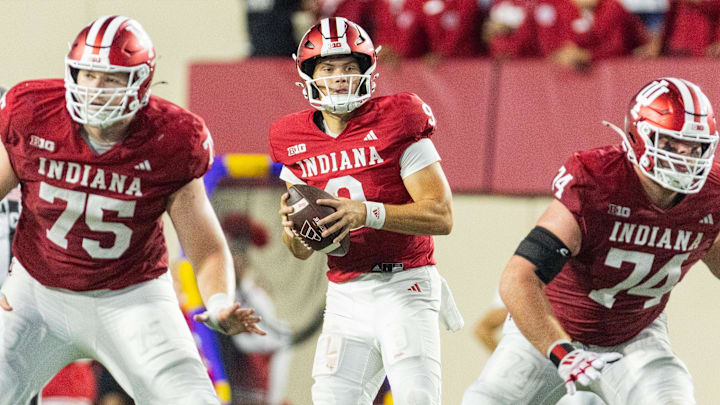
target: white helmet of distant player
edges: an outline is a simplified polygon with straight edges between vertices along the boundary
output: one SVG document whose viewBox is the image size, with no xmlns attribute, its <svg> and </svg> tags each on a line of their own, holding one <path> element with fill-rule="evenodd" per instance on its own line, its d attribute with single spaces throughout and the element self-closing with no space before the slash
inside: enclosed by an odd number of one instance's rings
<svg viewBox="0 0 720 405">
<path fill-rule="evenodd" d="M 77 36 L 65 60 L 66 67 L 65 80 L 67 109 L 75 122 L 98 127 L 106 127 L 132 116 L 149 102 L 150 86 L 155 68 L 156 54 L 149 36 L 138 22 L 127 17 L 117 16 L 104 16 L 85 27 Z M 89 70 L 103 72 L 125 72 L 129 74 L 127 86 L 118 88 L 95 88 L 77 85 L 78 70 Z"/>
<path fill-rule="evenodd" d="M 358 25 L 344 18 L 338 17 L 324 18 L 305 33 L 299 45 L 297 53 L 294 57 L 298 72 L 303 81 L 297 84 L 303 88 L 303 94 L 314 108 L 338 114 L 344 114 L 352 111 L 368 100 L 375 88 L 374 80 L 376 76 L 375 72 L 377 57 L 377 52 L 368 34 Z M 319 58 L 343 55 L 352 56 L 356 58 L 360 66 L 360 74 L 351 74 L 313 79 L 313 73 Z M 345 94 L 331 94 L 329 90 L 329 81 L 341 77 L 349 80 L 350 91 Z M 321 91 L 322 87 L 326 92 Z"/>
<path fill-rule="evenodd" d="M 611 125 L 623 138 L 623 144 L 629 160 L 638 167 L 647 176 L 665 188 L 680 193 L 690 194 L 699 192 L 704 185 L 711 168 L 719 138 L 712 107 L 708 99 L 699 86 L 683 79 L 666 77 L 654 81 L 646 85 L 631 99 L 625 121 L 625 132 Z M 698 153 L 692 154 L 679 153 L 671 147 L 662 147 L 661 142 L 666 144 L 668 139 L 692 145 Z"/>
</svg>

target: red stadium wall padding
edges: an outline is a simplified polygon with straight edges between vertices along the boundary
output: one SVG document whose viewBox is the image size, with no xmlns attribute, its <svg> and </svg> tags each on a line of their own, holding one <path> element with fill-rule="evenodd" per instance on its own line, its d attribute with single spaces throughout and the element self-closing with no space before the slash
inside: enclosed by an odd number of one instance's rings
<svg viewBox="0 0 720 405">
<path fill-rule="evenodd" d="M 571 72 L 541 61 L 516 62 L 503 65 L 499 79 L 498 106 L 495 129 L 495 146 L 492 161 L 487 162 L 492 172 L 491 192 L 503 194 L 549 194 L 552 180 L 558 169 L 572 152 L 582 149 L 621 142 L 620 136 L 602 124 L 603 119 L 623 128 L 625 114 L 631 98 L 643 85 L 658 77 L 675 76 L 690 80 L 700 85 L 716 108 L 720 108 L 720 83 L 713 72 L 720 68 L 720 63 L 706 60 L 669 59 L 647 62 L 624 59 L 598 64 L 588 73 Z"/>
<path fill-rule="evenodd" d="M 376 94 L 383 95 L 407 91 L 417 93 L 431 108 L 437 120 L 437 130 L 433 140 L 443 160 L 442 166 L 453 190 L 475 192 L 486 189 L 485 178 L 485 160 L 488 153 L 488 139 L 484 135 L 487 129 L 490 104 L 491 73 L 492 65 L 489 61 L 468 60 L 464 61 L 458 60 L 432 68 L 422 63 L 406 63 L 395 69 L 385 69 L 380 72 Z"/>
<path fill-rule="evenodd" d="M 438 131 L 434 141 L 443 159 L 443 167 L 454 191 L 511 194 L 549 194 L 551 181 L 560 165 L 573 151 L 620 141 L 620 137 L 600 123 L 606 119 L 621 127 L 630 97 L 645 83 L 662 76 L 678 76 L 695 82 L 703 88 L 717 110 L 720 99 L 720 81 L 716 77 L 720 62 L 701 59 L 669 59 L 653 61 L 617 60 L 598 63 L 588 73 L 569 72 L 543 61 L 515 61 L 495 64 L 484 59 L 446 61 L 437 66 L 430 66 L 420 61 L 408 61 L 397 67 L 379 66 L 377 95 L 408 91 L 416 93 L 431 106 L 438 122 Z M 190 70 L 190 109 L 204 118 L 213 134 L 217 153 L 267 153 L 267 134 L 270 123 L 283 115 L 310 107 L 294 84 L 299 78 L 291 59 L 247 59 L 231 63 L 194 64 Z"/>
</svg>

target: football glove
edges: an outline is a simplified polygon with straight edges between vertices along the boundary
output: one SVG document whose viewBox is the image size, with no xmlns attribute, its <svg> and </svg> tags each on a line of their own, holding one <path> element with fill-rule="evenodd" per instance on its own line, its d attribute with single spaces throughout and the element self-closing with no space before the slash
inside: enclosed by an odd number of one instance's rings
<svg viewBox="0 0 720 405">
<path fill-rule="evenodd" d="M 600 377 L 601 371 L 606 365 L 614 362 L 622 358 L 622 354 L 616 352 L 604 353 L 598 353 L 576 348 L 566 340 L 561 340 L 551 345 L 548 351 L 548 356 L 558 369 L 558 373 L 565 383 L 566 390 L 569 395 L 573 395 L 577 390 L 576 383 L 588 387 L 592 382 Z"/>
</svg>

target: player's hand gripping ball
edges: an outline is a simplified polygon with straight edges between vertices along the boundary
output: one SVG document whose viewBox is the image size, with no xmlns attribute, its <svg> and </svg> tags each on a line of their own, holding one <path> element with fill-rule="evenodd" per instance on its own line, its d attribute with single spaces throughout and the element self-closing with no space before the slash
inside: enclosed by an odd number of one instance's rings
<svg viewBox="0 0 720 405">
<path fill-rule="evenodd" d="M 315 250 L 335 256 L 344 256 L 349 251 L 350 239 L 349 233 L 340 243 L 333 243 L 334 239 L 340 234 L 341 230 L 325 238 L 321 237 L 323 232 L 333 224 L 331 223 L 326 226 L 318 226 L 317 221 L 335 212 L 335 208 L 316 204 L 317 199 L 335 199 L 335 197 L 321 189 L 307 185 L 300 184 L 292 186 L 288 190 L 289 196 L 285 204 L 293 208 L 293 213 L 289 214 L 288 218 L 293 224 L 292 228 L 295 235 L 303 240 L 307 246 Z"/>
</svg>

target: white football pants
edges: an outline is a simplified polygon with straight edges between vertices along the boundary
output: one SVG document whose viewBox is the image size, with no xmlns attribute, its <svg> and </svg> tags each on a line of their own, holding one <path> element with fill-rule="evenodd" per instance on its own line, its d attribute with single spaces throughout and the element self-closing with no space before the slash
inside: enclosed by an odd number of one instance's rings
<svg viewBox="0 0 720 405">
<path fill-rule="evenodd" d="M 0 311 L 0 405 L 24 405 L 62 368 L 73 361 L 83 358 L 95 359 L 102 363 L 139 405 L 152 404 L 215 405 L 220 404 L 179 307 L 169 274 L 119 290 L 99 290 L 87 292 L 75 292 L 43 286 L 28 274 L 15 260 L 11 275 L 3 285 L 2 289 L 14 311 Z"/>
<path fill-rule="evenodd" d="M 393 273 L 371 273 L 344 283 L 329 283 L 324 325 L 317 346 L 312 374 L 315 380 L 312 390 L 312 398 L 315 405 L 350 405 L 371 404 L 387 372 L 392 390 L 394 403 L 400 405 L 439 405 L 441 401 L 441 372 L 438 316 L 441 294 L 441 279 L 434 265 Z"/>
<path fill-rule="evenodd" d="M 672 352 L 667 332 L 666 316 L 664 312 L 650 325 L 628 342 L 614 347 L 603 347 L 573 343 L 587 350 L 597 352 L 620 352 L 625 356 L 618 361 L 608 365 L 603 369 L 601 377 L 590 386 L 590 390 L 599 396 L 609 405 L 695 405 L 692 380 L 687 368 Z M 463 398 L 462 405 L 544 405 L 555 404 L 565 393 L 564 384 L 551 361 L 541 355 L 522 334 L 509 316 L 503 328 L 503 336 L 498 347 L 488 361 L 479 378 L 468 388 Z"/>
</svg>

